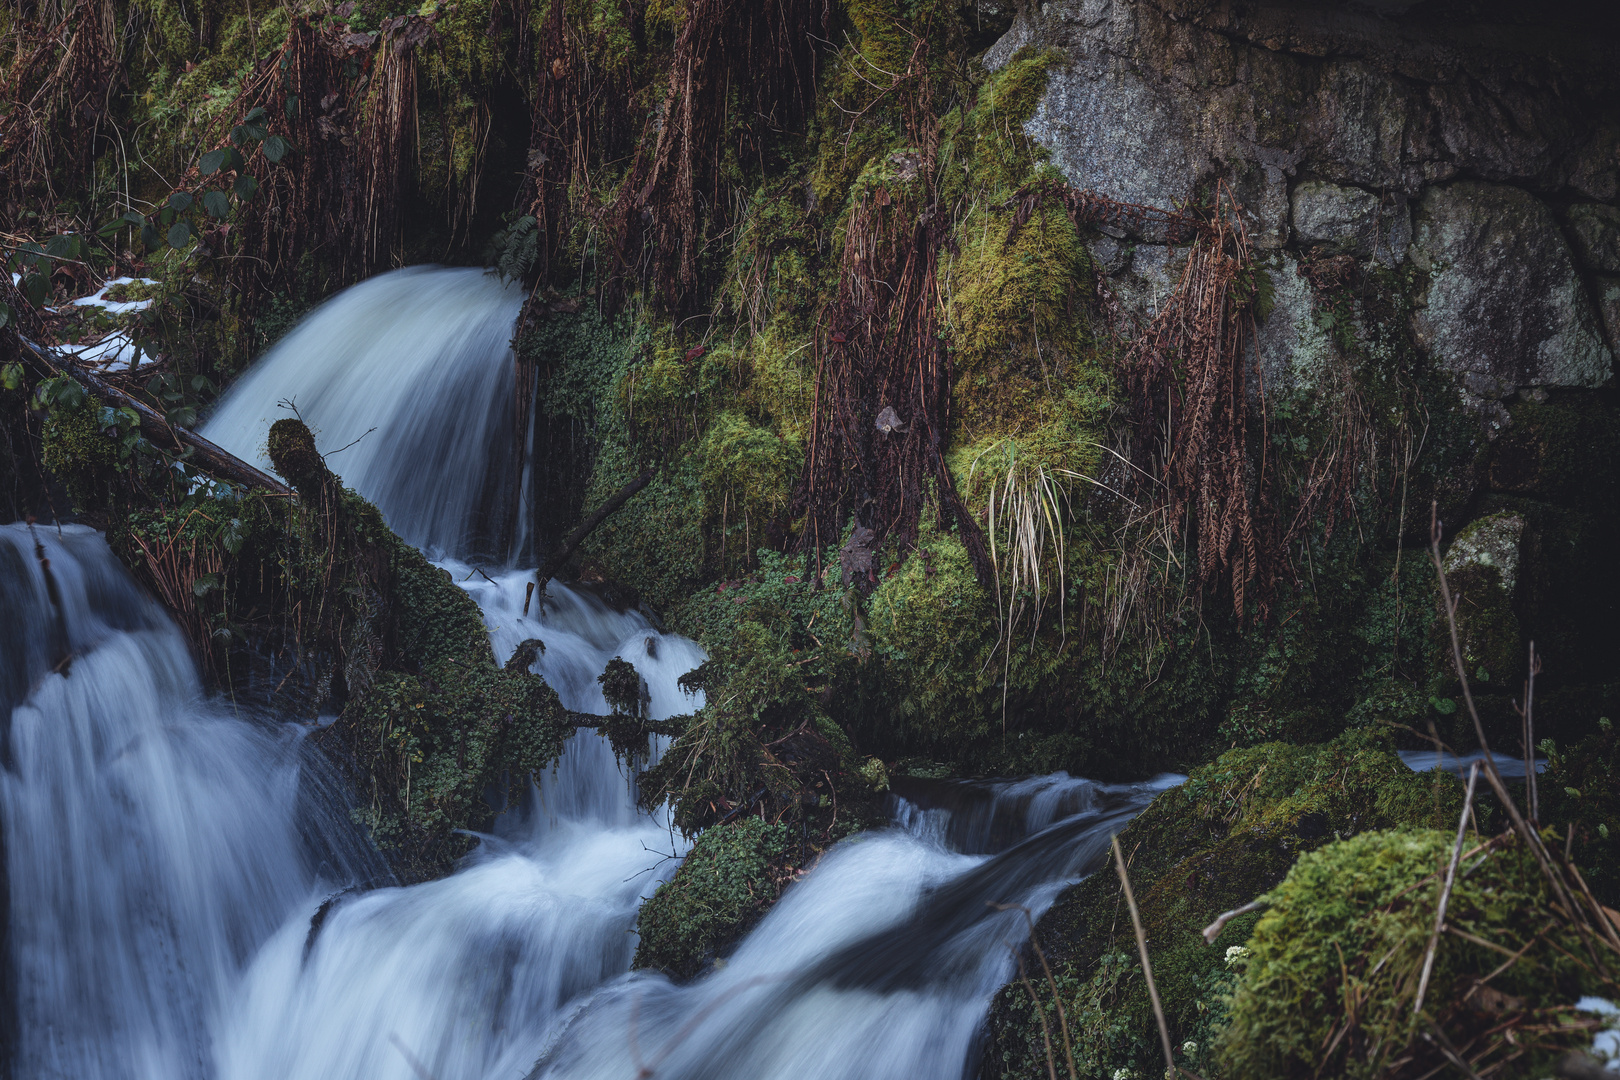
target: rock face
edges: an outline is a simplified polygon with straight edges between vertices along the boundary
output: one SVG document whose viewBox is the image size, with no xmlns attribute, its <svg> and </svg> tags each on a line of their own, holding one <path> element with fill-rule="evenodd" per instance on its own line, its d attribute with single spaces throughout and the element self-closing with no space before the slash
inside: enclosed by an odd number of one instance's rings
<svg viewBox="0 0 1620 1080">
<path fill-rule="evenodd" d="M 1463 17 L 1426 15 L 1422 5 L 1371 5 L 1359 12 L 1337 4 L 1198 3 L 1191 0 L 1061 0 L 1021 4 L 1010 30 L 985 58 L 995 68 L 1024 46 L 1060 50 L 1065 56 L 1027 128 L 1071 183 L 1123 201 L 1170 207 L 1224 182 L 1246 210 L 1249 240 L 1259 252 L 1284 249 L 1298 262 L 1350 255 L 1368 272 L 1418 264 L 1412 336 L 1439 369 L 1450 374 L 1493 435 L 1506 415 L 1497 401 L 1527 388 L 1601 388 L 1612 378 L 1615 290 L 1592 275 L 1620 273 L 1620 134 L 1620 49 L 1576 12 L 1552 9 L 1536 19 L 1499 13 Z M 1145 315 L 1163 294 L 1155 269 L 1168 260 L 1137 244 L 1119 296 Z M 1290 311 L 1291 324 L 1271 336 L 1271 353 L 1298 329 L 1300 312 Z M 1266 358 L 1267 370 L 1302 366 L 1274 355 Z M 1111 272 L 1121 260 L 1112 250 L 1095 252 Z"/>
<path fill-rule="evenodd" d="M 1609 382 L 1614 358 L 1604 343 L 1585 284 L 1578 276 L 1568 248 L 1548 207 L 1520 188 L 1471 182 L 1432 187 L 1421 203 L 1413 249 L 1419 268 L 1430 274 L 1426 296 L 1412 323 L 1418 341 L 1440 367 L 1456 375 L 1466 390 L 1479 398 L 1502 398 L 1524 387 L 1597 388 Z"/>
</svg>

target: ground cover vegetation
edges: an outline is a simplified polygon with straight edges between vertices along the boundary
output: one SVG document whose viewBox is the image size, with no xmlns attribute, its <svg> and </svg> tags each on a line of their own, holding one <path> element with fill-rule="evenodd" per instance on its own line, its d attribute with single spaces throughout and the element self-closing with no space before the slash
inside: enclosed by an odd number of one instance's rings
<svg viewBox="0 0 1620 1080">
<path fill-rule="evenodd" d="M 477 608 L 330 474 L 299 426 L 272 436 L 279 485 L 223 478 L 180 436 L 230 379 L 316 301 L 373 272 L 412 261 L 483 263 L 532 289 L 514 336 L 518 391 L 535 428 L 492 454 L 531 452 L 532 558 L 542 561 L 588 513 L 646 474 L 645 486 L 596 527 L 560 573 L 604 580 L 704 645 L 711 659 L 687 680 L 707 697 L 640 785 L 699 846 L 642 912 L 637 963 L 689 978 L 725 952 L 818 851 L 882 820 L 889 775 L 1191 773 L 1122 835 L 1181 1065 L 1208 1076 L 1418 1074 L 1448 1052 L 1508 1056 L 1480 1016 L 1529 1015 L 1468 989 L 1500 947 L 1566 950 L 1509 970 L 1489 993 L 1555 1010 L 1593 987 L 1590 932 L 1533 856 L 1534 838 L 1489 839 L 1509 816 L 1497 794 L 1480 794 L 1458 925 L 1486 945 L 1446 936 L 1431 977 L 1441 1049 L 1400 1060 L 1416 1030 L 1398 1012 L 1434 906 L 1402 900 L 1434 885 L 1465 795 L 1456 780 L 1407 771 L 1394 751 L 1486 737 L 1519 754 L 1528 641 L 1546 658 L 1536 697 L 1537 739 L 1551 763 L 1537 813 L 1604 904 L 1616 905 L 1614 683 L 1618 435 L 1609 396 L 1561 390 L 1511 400 L 1504 434 L 1487 439 L 1409 329 L 1433 270 L 1300 249 L 1294 274 L 1250 239 L 1242 185 L 1210 177 L 1185 204 L 1133 205 L 1073 186 L 1025 129 L 1065 54 L 1029 46 L 985 67 L 1008 17 L 944 0 L 744 3 L 739 0 L 354 0 L 258 10 L 227 0 L 72 0 L 5 9 L 0 156 L 0 343 L 0 512 L 90 521 L 171 609 L 222 692 L 339 719 L 319 736 L 351 772 L 363 821 L 405 879 L 444 873 L 488 812 L 484 790 L 545 767 L 578 723 L 526 665 L 491 656 Z M 1139 1075 L 1164 1065 L 1115 881 L 1100 874 L 1067 893 L 1036 932 L 1054 978 L 1004 990 L 993 1011 L 985 1070 L 1006 1074 Z M 1107 243 L 1168 249 L 1164 295 L 1143 314 L 1100 252 Z M 1260 371 L 1260 336 L 1294 318 L 1302 345 L 1283 379 Z M 1458 623 L 1458 667 L 1426 543 L 1435 504 Z M 144 359 L 97 364 L 90 384 L 51 348 L 104 342 Z M 630 696 L 605 727 L 631 765 L 647 735 Z M 1212 948 L 1196 934 L 1214 916 L 1264 894 L 1271 906 L 1229 922 Z M 124 313 L 70 303 L 123 276 Z"/>
</svg>

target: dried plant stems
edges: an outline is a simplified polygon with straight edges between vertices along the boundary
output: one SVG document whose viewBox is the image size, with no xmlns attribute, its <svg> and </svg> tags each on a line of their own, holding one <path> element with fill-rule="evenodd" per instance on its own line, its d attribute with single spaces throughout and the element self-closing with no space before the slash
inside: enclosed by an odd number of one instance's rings
<svg viewBox="0 0 1620 1080">
<path fill-rule="evenodd" d="M 1436 953 L 1439 937 L 1444 926 L 1447 907 L 1461 855 L 1480 765 L 1476 762 L 1471 768 L 1463 807 L 1460 817 L 1454 846 L 1437 904 L 1435 923 L 1427 948 L 1413 1007 L 1414 1016 L 1421 1013 Z"/>
<path fill-rule="evenodd" d="M 1154 979 L 1144 931 L 1118 839 L 1116 834 L 1111 837 L 1114 861 L 1131 918 L 1139 951 L 1139 955 L 1165 1058 L 1167 1076 L 1174 1076 L 1177 1070 L 1168 1028 Z"/>
</svg>

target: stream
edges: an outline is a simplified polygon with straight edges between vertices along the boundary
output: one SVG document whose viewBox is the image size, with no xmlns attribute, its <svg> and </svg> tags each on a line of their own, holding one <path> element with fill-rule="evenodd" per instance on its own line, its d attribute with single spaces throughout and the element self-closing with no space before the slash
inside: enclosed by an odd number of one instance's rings
<svg viewBox="0 0 1620 1080">
<path fill-rule="evenodd" d="M 287 1080 L 521 1080 L 525 1077 L 910 1078 L 972 1075 L 989 999 L 1015 972 L 1014 950 L 1060 890 L 1101 865 L 1111 836 L 1178 776 L 1112 786 L 1062 775 L 1017 781 L 902 785 L 893 798 L 893 826 L 842 842 L 792 887 L 723 965 L 686 985 L 630 969 L 637 906 L 676 870 L 687 845 L 665 817 L 636 809 L 634 783 L 596 732 L 574 735 L 561 761 L 508 807 L 451 877 L 399 888 L 353 821 L 344 791 L 297 719 L 249 712 L 204 691 L 181 634 L 87 527 L 0 526 L 0 647 L 0 799 L 10 906 L 6 930 L 16 1078 Z M 535 667 L 571 709 L 607 713 L 596 677 L 614 655 L 632 662 L 647 683 L 655 719 L 701 707 L 675 681 L 705 658 L 696 643 L 661 630 L 644 613 L 615 611 L 590 591 L 553 583 L 547 601 L 522 614 L 528 571 L 505 553 L 526 549 L 521 478 L 511 474 L 513 360 L 508 339 L 523 293 L 480 271 L 411 267 L 356 285 L 315 310 L 228 392 L 202 433 L 237 455 L 262 462 L 267 424 L 296 408 L 345 482 L 376 502 L 395 530 L 452 573 L 482 608 L 497 658 L 532 636 L 547 644 Z"/>
</svg>

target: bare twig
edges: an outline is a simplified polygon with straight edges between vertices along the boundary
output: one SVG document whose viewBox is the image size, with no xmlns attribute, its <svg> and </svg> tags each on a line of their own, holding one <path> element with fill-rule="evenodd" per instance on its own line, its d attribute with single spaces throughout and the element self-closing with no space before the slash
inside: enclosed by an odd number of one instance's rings
<svg viewBox="0 0 1620 1080">
<path fill-rule="evenodd" d="M 1213 945 L 1215 940 L 1229 922 L 1233 919 L 1266 906 L 1266 901 L 1262 898 L 1249 902 L 1237 908 L 1223 912 L 1214 919 L 1202 932 L 1207 944 Z"/>
<path fill-rule="evenodd" d="M 542 594 L 551 578 L 562 569 L 574 552 L 598 525 L 637 493 L 648 485 L 656 473 L 656 469 L 648 469 L 632 480 L 601 505 L 562 541 L 557 550 L 548 557 L 537 573 L 536 583 Z"/>
<path fill-rule="evenodd" d="M 1538 835 L 1531 829 L 1507 790 L 1494 759 L 1472 694 L 1462 653 L 1456 614 L 1457 601 L 1453 599 L 1445 574 L 1440 549 L 1441 530 L 1436 502 L 1431 503 L 1431 555 L 1435 565 L 1451 641 L 1453 662 L 1484 759 L 1485 773 L 1492 790 L 1509 816 L 1514 830 L 1522 839 L 1566 911 L 1576 911 L 1562 877 L 1555 871 Z"/>
<path fill-rule="evenodd" d="M 1421 1013 L 1451 892 L 1462 852 L 1471 805 L 1479 772 L 1479 765 L 1476 761 L 1471 767 L 1463 809 L 1460 815 L 1454 847 L 1445 878 L 1438 900 L 1435 924 L 1428 944 L 1413 1008 L 1414 1015 Z"/>
</svg>

